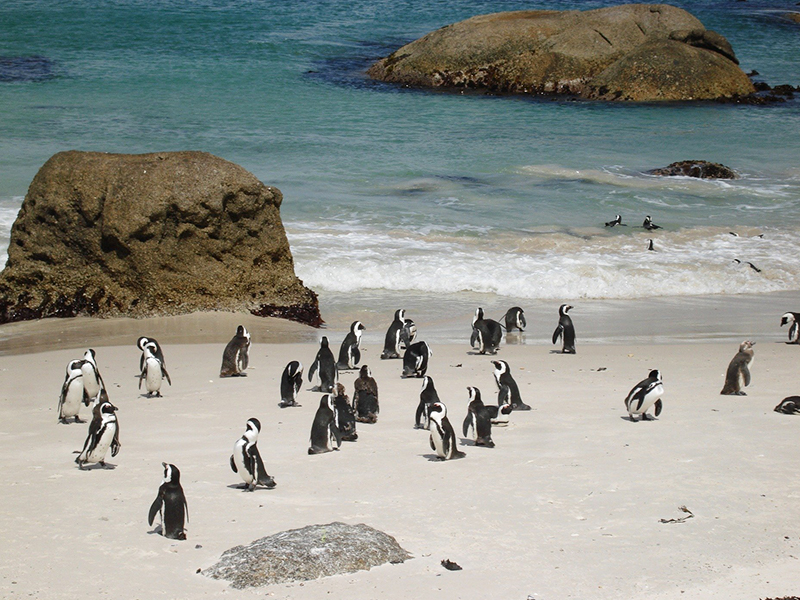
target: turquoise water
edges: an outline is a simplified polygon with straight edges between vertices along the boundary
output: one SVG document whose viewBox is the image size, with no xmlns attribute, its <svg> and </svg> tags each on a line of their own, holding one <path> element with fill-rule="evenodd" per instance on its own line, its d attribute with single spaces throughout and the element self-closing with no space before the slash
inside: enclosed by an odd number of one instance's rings
<svg viewBox="0 0 800 600">
<path fill-rule="evenodd" d="M 51 154 L 70 149 L 133 153 L 190 149 L 207 151 L 242 165 L 285 194 L 282 213 L 300 277 L 321 295 L 370 294 L 390 290 L 450 295 L 468 292 L 523 299 L 635 298 L 671 295 L 765 293 L 800 289 L 800 100 L 767 107 L 719 105 L 637 106 L 436 93 L 403 89 L 368 81 L 362 73 L 373 60 L 434 29 L 472 15 L 501 10 L 597 8 L 609 2 L 482 2 L 463 0 L 416 2 L 331 2 L 39 1 L 6 0 L 0 24 L 0 254 L 7 248 L 9 229 L 32 177 Z M 757 70 L 769 84 L 800 84 L 800 27 L 780 18 L 791 6 L 784 2 L 677 2 L 731 41 L 745 71 Z M 656 178 L 643 171 L 694 157 L 721 162 L 743 175 L 733 183 Z M 665 229 L 650 234 L 638 227 L 646 214 Z M 602 225 L 619 212 L 629 227 L 608 230 Z M 760 273 L 733 259 L 754 262 Z M 652 237 L 657 251 L 645 251 Z"/>
</svg>

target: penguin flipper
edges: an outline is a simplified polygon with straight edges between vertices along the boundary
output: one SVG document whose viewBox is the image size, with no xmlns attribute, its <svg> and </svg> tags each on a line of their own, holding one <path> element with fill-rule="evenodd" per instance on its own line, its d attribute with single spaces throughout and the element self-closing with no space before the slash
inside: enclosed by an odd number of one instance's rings
<svg viewBox="0 0 800 600">
<path fill-rule="evenodd" d="M 471 335 L 470 341 L 470 345 L 473 349 L 479 345 L 479 334 L 477 329 L 473 328 L 473 331 Z"/>
<path fill-rule="evenodd" d="M 420 402 L 417 408 L 415 415 L 415 426 L 421 426 L 421 418 L 425 409 L 425 406 L 423 402 Z"/>
<path fill-rule="evenodd" d="M 337 448 L 341 446 L 342 436 L 341 432 L 338 426 L 333 422 L 330 427 L 330 430 L 333 435 L 337 445 Z"/>
<path fill-rule="evenodd" d="M 746 365 L 742 368 L 742 372 L 744 381 L 745 388 L 746 387 L 750 385 L 751 377 L 749 369 Z"/>
<path fill-rule="evenodd" d="M 468 410 L 467 416 L 466 416 L 462 426 L 462 432 L 464 436 L 464 437 L 468 437 L 468 433 L 471 422 L 471 414 Z"/>
<path fill-rule="evenodd" d="M 235 463 L 234 457 L 232 454 L 230 457 L 230 465 L 234 473 L 238 473 L 238 470 Z"/>
<path fill-rule="evenodd" d="M 654 413 L 656 417 L 659 416 L 662 410 L 662 404 L 661 399 L 660 399 L 655 402 L 654 407 Z"/>
<path fill-rule="evenodd" d="M 112 457 L 115 457 L 118 453 L 121 447 L 119 440 L 119 426 L 117 422 L 115 434 L 110 446 L 111 452 Z"/>
<path fill-rule="evenodd" d="M 142 382 L 146 377 L 146 366 L 142 371 L 139 377 L 139 384 L 138 389 L 141 390 Z"/>
<path fill-rule="evenodd" d="M 498 393 L 498 407 L 506 404 L 510 404 L 510 388 L 508 385 L 502 384 Z"/>
<path fill-rule="evenodd" d="M 312 363 L 308 373 L 308 382 L 312 382 L 314 374 L 315 374 L 317 370 L 319 365 L 319 361 L 317 356 L 317 359 Z"/>
<path fill-rule="evenodd" d="M 361 359 L 361 355 L 359 347 L 355 344 L 352 348 L 352 351 L 353 365 L 358 365 Z"/>
<path fill-rule="evenodd" d="M 161 366 L 162 377 L 163 376 L 164 376 L 171 387 L 171 379 L 162 361 Z"/>
<path fill-rule="evenodd" d="M 148 523 L 151 527 L 157 514 L 161 512 L 163 501 L 163 495 L 160 489 L 156 498 L 152 504 L 149 510 L 148 519 Z"/>
<path fill-rule="evenodd" d="M 436 447 L 434 443 L 432 433 L 431 436 L 430 435 L 429 440 L 430 446 L 433 451 L 436 451 Z"/>
<path fill-rule="evenodd" d="M 559 324 L 556 328 L 553 334 L 552 341 L 553 344 L 556 344 L 560 337 L 562 336 L 564 328 L 563 325 Z"/>
</svg>

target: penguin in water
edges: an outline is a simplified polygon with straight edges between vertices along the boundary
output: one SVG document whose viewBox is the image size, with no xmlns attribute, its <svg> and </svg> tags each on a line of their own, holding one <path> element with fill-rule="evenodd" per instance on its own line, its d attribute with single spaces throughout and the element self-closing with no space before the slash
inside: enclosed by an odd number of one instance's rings
<svg viewBox="0 0 800 600">
<path fill-rule="evenodd" d="M 782 400 L 774 409 L 775 412 L 786 414 L 800 414 L 800 396 L 791 396 Z"/>
<path fill-rule="evenodd" d="M 359 321 L 354 321 L 351 325 L 350 330 L 341 344 L 337 366 L 338 370 L 353 370 L 360 361 L 361 356 L 360 351 L 360 344 L 362 333 L 366 327 Z"/>
<path fill-rule="evenodd" d="M 468 412 L 462 426 L 462 432 L 465 437 L 469 437 L 470 429 L 472 432 L 472 437 L 475 446 L 483 446 L 493 448 L 495 445 L 491 437 L 491 413 L 483 403 L 481 398 L 480 389 L 473 387 L 468 387 L 469 399 Z"/>
<path fill-rule="evenodd" d="M 271 489 L 276 486 L 275 480 L 267 473 L 257 447 L 257 442 L 261 427 L 260 421 L 256 418 L 250 418 L 246 423 L 246 430 L 242 437 L 236 441 L 230 460 L 231 469 L 241 477 L 244 482 L 243 491 L 254 491 L 257 486 L 261 485 Z"/>
<path fill-rule="evenodd" d="M 786 312 L 781 318 L 780 326 L 789 325 L 788 334 L 788 344 L 800 344 L 800 313 L 792 312 Z"/>
<path fill-rule="evenodd" d="M 121 446 L 119 439 L 119 427 L 115 412 L 117 408 L 106 399 L 96 405 L 93 410 L 94 414 L 83 448 L 75 460 L 82 471 L 86 463 L 98 463 L 102 468 L 106 466 L 104 461 L 106 453 L 110 447 L 112 458 L 117 455 Z"/>
<path fill-rule="evenodd" d="M 385 337 L 384 348 L 381 355 L 381 359 L 387 359 L 400 358 L 401 349 L 405 346 L 403 338 L 403 332 L 408 329 L 407 321 L 412 325 L 414 323 L 410 319 L 406 320 L 404 309 L 399 309 L 395 311 L 394 318 L 387 331 Z M 414 336 L 416 332 L 416 328 L 414 324 Z"/>
<path fill-rule="evenodd" d="M 222 363 L 220 371 L 220 377 L 247 376 L 244 372 L 247 368 L 249 363 L 249 351 L 251 343 L 251 337 L 249 333 L 243 325 L 239 325 L 235 335 L 226 346 L 223 353 Z"/>
<path fill-rule="evenodd" d="M 353 409 L 350 403 L 344 387 L 341 383 L 337 383 L 335 389 L 334 403 L 335 413 L 335 423 L 340 433 L 342 441 L 357 441 L 358 437 L 356 430 L 356 421 Z"/>
<path fill-rule="evenodd" d="M 653 223 L 650 215 L 647 215 L 644 220 L 642 227 L 647 230 L 651 231 L 663 228 L 662 227 Z"/>
<path fill-rule="evenodd" d="M 85 353 L 83 359 L 83 364 L 81 367 L 84 388 L 87 398 L 96 398 L 102 388 L 104 390 L 104 383 L 97 366 L 96 359 L 96 352 L 92 349 L 88 349 Z"/>
<path fill-rule="evenodd" d="M 146 383 L 147 397 L 151 397 L 154 393 L 156 397 L 161 397 L 160 388 L 165 378 L 171 387 L 171 379 L 167 371 L 162 362 L 155 357 L 154 352 L 156 348 L 154 344 L 148 343 L 144 348 L 144 367 L 139 378 L 139 389 L 141 389 L 143 380 Z"/>
<path fill-rule="evenodd" d="M 724 385 L 720 393 L 722 395 L 747 395 L 741 388 L 749 386 L 751 378 L 749 367 L 754 357 L 754 352 L 753 347 L 756 343 L 745 339 L 740 345 L 738 353 L 734 356 L 728 366 Z"/>
<path fill-rule="evenodd" d="M 430 423 L 430 406 L 440 401 L 437 391 L 436 391 L 433 378 L 429 376 L 424 376 L 420 393 L 420 401 L 416 411 L 414 429 L 429 429 Z"/>
<path fill-rule="evenodd" d="M 142 354 L 140 358 L 140 365 L 139 369 L 140 371 L 144 370 L 144 364 L 145 360 L 144 349 L 146 345 L 150 345 L 152 354 L 165 366 L 165 361 L 162 349 L 158 342 L 154 338 L 150 338 L 142 336 L 137 339 L 137 347 L 141 350 Z"/>
<path fill-rule="evenodd" d="M 645 412 L 653 405 L 656 418 L 660 415 L 662 408 L 661 398 L 664 392 L 660 371 L 656 370 L 652 370 L 647 378 L 641 381 L 634 386 L 626 397 L 624 402 L 631 421 L 636 422 L 635 415 L 640 415 L 642 420 L 652 420 Z"/>
<path fill-rule="evenodd" d="M 510 367 L 506 361 L 500 360 L 491 361 L 495 368 L 493 373 L 499 391 L 506 395 L 508 402 L 511 406 L 512 410 L 525 411 L 531 410 L 530 406 L 524 403 L 521 399 L 521 395 L 517 384 L 510 372 Z M 503 404 L 500 397 L 498 399 L 498 405 Z M 507 388 L 505 392 L 503 388 Z"/>
<path fill-rule="evenodd" d="M 380 413 L 378 394 L 378 388 L 377 383 L 372 376 L 371 371 L 368 365 L 363 365 L 360 370 L 359 377 L 355 380 L 354 385 L 353 408 L 355 413 L 355 417 L 358 422 L 373 424 L 377 422 L 379 411 Z"/>
<path fill-rule="evenodd" d="M 526 321 L 523 309 L 517 306 L 516 306 L 509 309 L 506 313 L 504 318 L 506 331 L 509 333 L 516 329 L 523 333 L 526 326 Z"/>
<path fill-rule="evenodd" d="M 605 222 L 605 227 L 612 227 L 612 228 L 618 225 L 621 226 L 626 226 L 626 225 L 622 223 L 622 219 L 620 214 L 617 214 L 613 220 L 608 222 Z"/>
<path fill-rule="evenodd" d="M 575 345 L 575 332 L 571 317 L 566 313 L 574 307 L 567 304 L 562 304 L 559 309 L 559 322 L 553 334 L 552 343 L 555 345 L 560 337 L 563 339 L 562 354 L 576 354 Z"/>
<path fill-rule="evenodd" d="M 281 377 L 280 386 L 281 400 L 279 404 L 280 408 L 302 406 L 297 403 L 296 399 L 302 384 L 303 366 L 299 361 L 291 361 L 286 366 Z"/>
<path fill-rule="evenodd" d="M 334 386 L 338 379 L 338 369 L 332 352 L 329 347 L 329 343 L 327 337 L 323 336 L 320 341 L 320 347 L 314 361 L 311 366 L 308 375 L 308 380 L 313 383 L 312 391 L 319 391 L 325 393 L 329 393 L 333 391 Z"/>
<path fill-rule="evenodd" d="M 477 309 L 472 321 L 473 330 L 470 341 L 471 347 L 477 348 L 481 355 L 487 352 L 495 355 L 502 340 L 502 328 L 499 322 L 489 319 L 484 318 L 484 310 L 480 307 Z"/>
<path fill-rule="evenodd" d="M 310 438 L 310 446 L 308 450 L 309 455 L 324 453 L 339 449 L 342 440 L 341 435 L 335 421 L 335 417 L 336 411 L 333 396 L 329 394 L 325 394 L 321 399 L 319 407 L 316 413 L 312 426 Z"/>
<path fill-rule="evenodd" d="M 188 507 L 183 489 L 180 483 L 180 471 L 175 465 L 162 462 L 164 469 L 164 478 L 159 488 L 157 496 L 150 508 L 148 516 L 148 522 L 151 527 L 157 514 L 161 514 L 162 526 L 161 533 L 165 538 L 180 540 L 186 540 L 186 534 L 184 528 L 184 523 L 188 518 Z"/>
<path fill-rule="evenodd" d="M 429 406 L 430 430 L 430 448 L 435 451 L 439 460 L 447 460 L 465 457 L 465 453 L 457 449 L 455 432 L 450 422 L 447 417 L 447 410 L 445 405 L 441 402 L 436 402 Z"/>
<path fill-rule="evenodd" d="M 403 365 L 402 378 L 415 377 L 419 378 L 424 377 L 427 370 L 430 357 L 433 353 L 429 345 L 424 341 L 420 341 L 408 346 L 403 357 Z"/>
<path fill-rule="evenodd" d="M 648 251 L 655 251 L 654 243 L 653 239 L 649 239 L 648 242 L 649 242 L 648 247 Z"/>
<path fill-rule="evenodd" d="M 66 367 L 66 375 L 59 398 L 58 409 L 59 414 L 58 421 L 63 424 L 66 424 L 70 418 L 74 418 L 74 423 L 85 423 L 79 416 L 80 405 L 82 401 L 87 405 L 89 404 L 85 391 L 82 368 L 84 360 L 71 360 Z"/>
</svg>

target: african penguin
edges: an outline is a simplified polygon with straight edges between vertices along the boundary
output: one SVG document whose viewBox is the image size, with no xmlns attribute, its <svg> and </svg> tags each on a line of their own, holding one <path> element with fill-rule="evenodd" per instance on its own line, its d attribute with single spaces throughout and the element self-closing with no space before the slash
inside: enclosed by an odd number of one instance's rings
<svg viewBox="0 0 800 600">
<path fill-rule="evenodd" d="M 303 365 L 298 361 L 290 361 L 286 366 L 282 374 L 280 384 L 281 400 L 279 406 L 280 408 L 301 406 L 297 403 L 297 395 L 302 385 Z"/>
<path fill-rule="evenodd" d="M 141 389 L 143 380 L 146 383 L 147 397 L 151 397 L 154 393 L 156 397 L 161 397 L 160 388 L 165 377 L 171 387 L 171 379 L 162 362 L 157 359 L 154 354 L 155 346 L 149 342 L 144 348 L 144 367 L 142 372 L 139 377 L 139 389 Z"/>
<path fill-rule="evenodd" d="M 506 313 L 504 318 L 505 322 L 505 327 L 507 332 L 512 332 L 512 330 L 517 329 L 521 332 L 526 328 L 526 322 L 523 309 L 516 306 L 509 309 Z"/>
<path fill-rule="evenodd" d="M 403 327 L 400 334 L 400 345 L 401 349 L 405 349 L 415 341 L 417 333 L 417 326 L 413 320 L 405 318 L 403 322 Z"/>
<path fill-rule="evenodd" d="M 334 403 L 335 415 L 335 423 L 340 433 L 342 441 L 357 441 L 358 437 L 356 430 L 356 421 L 354 412 L 344 387 L 341 383 L 337 383 L 335 387 Z"/>
<path fill-rule="evenodd" d="M 430 421 L 429 409 L 432 404 L 440 401 L 435 387 L 433 378 L 429 376 L 424 376 L 420 393 L 420 400 L 416 411 L 414 429 L 429 429 Z"/>
<path fill-rule="evenodd" d="M 360 351 L 360 344 L 362 333 L 366 327 L 359 321 L 355 321 L 351 324 L 349 333 L 346 335 L 340 347 L 339 358 L 337 364 L 338 370 L 353 370 L 360 361 L 361 356 Z"/>
<path fill-rule="evenodd" d="M 559 309 L 559 322 L 553 334 L 552 343 L 556 344 L 559 338 L 563 338 L 562 350 L 562 354 L 576 354 L 575 345 L 575 332 L 571 317 L 566 313 L 574 307 L 567 304 L 562 304 Z"/>
<path fill-rule="evenodd" d="M 653 239 L 649 239 L 648 242 L 649 242 L 648 247 L 648 251 L 655 251 L 654 243 Z"/>
<path fill-rule="evenodd" d="M 433 353 L 429 345 L 424 341 L 420 341 L 408 346 L 403 357 L 403 367 L 402 378 L 413 377 L 423 378 L 427 370 L 430 357 Z"/>
<path fill-rule="evenodd" d="M 319 391 L 324 393 L 328 393 L 332 392 L 335 384 L 338 380 L 338 369 L 332 352 L 329 347 L 329 343 L 327 337 L 323 336 L 320 341 L 320 348 L 312 364 L 308 373 L 308 380 L 313 383 L 312 391 Z"/>
<path fill-rule="evenodd" d="M 229 341 L 224 350 L 220 372 L 220 377 L 247 376 L 244 372 L 247 368 L 249 363 L 249 351 L 251 343 L 251 337 L 249 333 L 243 325 L 238 325 L 236 335 Z"/>
<path fill-rule="evenodd" d="M 782 316 L 780 326 L 789 325 L 788 334 L 788 344 L 800 344 L 800 313 L 792 312 L 787 312 Z"/>
<path fill-rule="evenodd" d="M 470 431 L 475 446 L 484 446 L 492 448 L 496 446 L 491 437 L 491 417 L 490 412 L 483 403 L 481 398 L 480 389 L 473 387 L 468 387 L 469 399 L 468 412 L 462 426 L 462 432 L 465 437 L 470 437 Z"/>
<path fill-rule="evenodd" d="M 509 387 L 506 385 L 501 385 L 498 394 L 498 405 L 486 405 L 486 408 L 491 418 L 492 425 L 507 426 L 509 421 L 509 416 L 513 410 L 510 400 L 511 394 Z"/>
<path fill-rule="evenodd" d="M 512 410 L 519 410 L 524 411 L 531 410 L 531 407 L 522 401 L 518 385 L 511 374 L 509 365 L 506 361 L 500 360 L 491 361 L 495 368 L 494 375 L 498 390 L 502 392 L 504 387 L 507 387 L 508 403 L 511 404 Z M 498 400 L 498 405 L 503 404 Z"/>
<path fill-rule="evenodd" d="M 94 416 L 89 428 L 88 434 L 82 450 L 75 461 L 82 471 L 86 463 L 98 463 L 102 468 L 106 466 L 104 461 L 106 453 L 110 446 L 112 458 L 117 455 L 121 446 L 119 439 L 119 430 L 117 418 L 115 413 L 117 409 L 107 400 L 95 406 L 93 410 Z"/>
<path fill-rule="evenodd" d="M 319 408 L 316 413 L 312 426 L 310 438 L 310 446 L 308 450 L 309 455 L 324 453 L 337 449 L 341 446 L 341 434 L 336 424 L 335 418 L 336 412 L 333 395 L 326 394 L 321 397 Z"/>
<path fill-rule="evenodd" d="M 782 400 L 774 409 L 775 412 L 786 414 L 800 414 L 800 396 L 791 396 Z"/>
<path fill-rule="evenodd" d="M 275 480 L 267 473 L 257 447 L 257 442 L 261 427 L 260 421 L 256 418 L 250 418 L 246 423 L 245 433 L 238 439 L 234 445 L 233 453 L 230 458 L 230 465 L 232 470 L 240 475 L 244 483 L 243 491 L 254 491 L 257 486 L 261 485 L 271 489 L 276 486 Z"/>
<path fill-rule="evenodd" d="M 662 227 L 653 223 L 651 218 L 648 214 L 644 220 L 642 227 L 649 231 L 660 229 L 662 228 Z"/>
<path fill-rule="evenodd" d="M 617 214 L 613 220 L 605 223 L 605 227 L 613 227 L 617 225 L 624 226 L 625 226 L 622 222 L 622 220 L 621 215 Z"/>
<path fill-rule="evenodd" d="M 754 352 L 753 347 L 756 343 L 745 339 L 740 345 L 738 353 L 733 357 L 728 366 L 724 385 L 720 393 L 722 395 L 747 395 L 741 388 L 749 386 L 751 378 L 749 367 L 752 363 L 754 356 Z"/>
<path fill-rule="evenodd" d="M 647 416 L 646 412 L 651 406 L 655 406 L 654 412 L 656 417 L 660 415 L 662 408 L 661 398 L 664 392 L 660 371 L 656 370 L 652 370 L 647 378 L 641 381 L 634 386 L 626 397 L 624 402 L 631 421 L 636 422 L 635 415 L 640 415 L 642 420 L 652 420 Z"/>
<path fill-rule="evenodd" d="M 60 394 L 58 406 L 58 422 L 66 424 L 68 419 L 73 418 L 75 423 L 83 423 L 79 416 L 80 404 L 86 399 L 82 372 L 83 360 L 71 360 L 66 367 L 66 376 Z"/>
<path fill-rule="evenodd" d="M 140 365 L 139 369 L 141 372 L 144 368 L 145 355 L 144 357 L 144 349 L 146 345 L 151 345 L 151 351 L 155 357 L 165 365 L 165 361 L 162 349 L 159 344 L 155 339 L 142 336 L 137 339 L 137 346 L 142 352 L 140 359 Z"/>
<path fill-rule="evenodd" d="M 387 331 L 385 337 L 384 348 L 381 355 L 381 359 L 387 359 L 400 358 L 400 353 L 402 346 L 402 335 L 405 324 L 405 309 L 399 309 L 395 311 L 394 318 Z"/>
<path fill-rule="evenodd" d="M 490 353 L 495 355 L 502 339 L 502 328 L 499 322 L 485 318 L 483 309 L 479 307 L 476 311 L 472 321 L 473 330 L 470 341 L 471 347 L 477 348 L 480 354 Z"/>
<path fill-rule="evenodd" d="M 354 385 L 353 407 L 356 420 L 360 422 L 373 424 L 377 422 L 379 411 L 378 388 L 377 383 L 372 375 L 368 365 L 363 365 L 360 370 L 359 377 L 355 380 Z"/>
<path fill-rule="evenodd" d="M 104 387 L 104 383 L 97 366 L 96 359 L 96 352 L 92 349 L 88 349 L 85 353 L 83 359 L 84 363 L 81 367 L 84 389 L 88 398 L 96 398 L 100 391 Z"/>
<path fill-rule="evenodd" d="M 164 469 L 164 478 L 159 488 L 157 496 L 150 508 L 148 516 L 148 522 L 151 527 L 156 515 L 161 513 L 162 527 L 161 532 L 164 537 L 179 540 L 186 540 L 186 534 L 184 528 L 184 521 L 188 519 L 188 508 L 184 492 L 180 483 L 180 471 L 175 465 L 162 462 Z"/>
<path fill-rule="evenodd" d="M 450 422 L 447 417 L 447 410 L 445 405 L 440 402 L 436 402 L 429 406 L 430 428 L 430 448 L 435 451 L 438 459 L 443 460 L 461 458 L 465 456 L 464 452 L 458 450 L 456 438 L 454 430 Z"/>
</svg>

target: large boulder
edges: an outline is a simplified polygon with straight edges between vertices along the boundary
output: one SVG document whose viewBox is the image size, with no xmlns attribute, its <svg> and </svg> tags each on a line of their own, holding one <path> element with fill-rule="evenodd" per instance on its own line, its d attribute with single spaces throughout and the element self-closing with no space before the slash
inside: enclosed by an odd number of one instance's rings
<svg viewBox="0 0 800 600">
<path fill-rule="evenodd" d="M 665 167 L 655 169 L 648 171 L 649 174 L 661 176 L 678 176 L 691 177 L 705 179 L 738 179 L 737 173 L 732 169 L 722 164 L 701 160 L 685 160 L 672 163 Z"/>
<path fill-rule="evenodd" d="M 35 176 L 12 228 L 6 267 L 0 275 L 0 323 L 38 318 L 84 315 L 141 317 L 179 314 L 202 310 L 247 311 L 262 316 L 280 316 L 315 325 L 321 323 L 316 295 L 295 276 L 290 249 L 280 216 L 281 191 L 263 184 L 247 170 L 210 154 L 198 152 L 176 152 L 133 155 L 70 151 L 53 155 Z"/>
<path fill-rule="evenodd" d="M 531 94 L 562 93 L 589 98 L 642 101 L 719 99 L 752 94 L 755 90 L 750 80 L 740 68 L 732 48 L 723 36 L 705 29 L 700 21 L 684 10 L 666 4 L 629 4 L 587 11 L 521 11 L 481 15 L 439 29 L 403 47 L 372 65 L 367 73 L 375 79 L 416 87 L 485 89 L 489 91 Z"/>
</svg>

